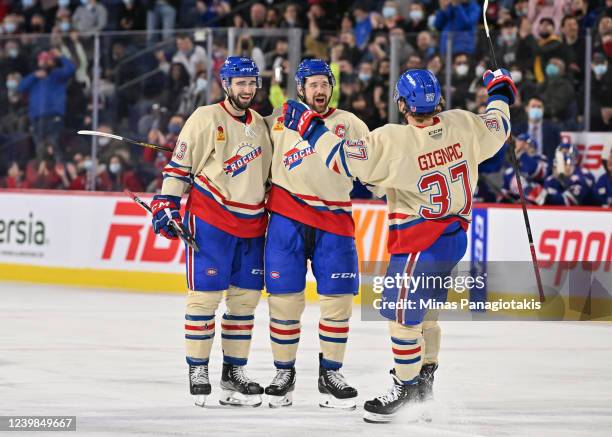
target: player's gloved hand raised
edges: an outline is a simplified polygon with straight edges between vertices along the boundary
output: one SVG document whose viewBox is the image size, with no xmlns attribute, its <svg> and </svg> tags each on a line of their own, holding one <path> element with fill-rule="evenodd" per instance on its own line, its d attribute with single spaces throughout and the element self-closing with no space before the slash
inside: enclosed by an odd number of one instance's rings
<svg viewBox="0 0 612 437">
<path fill-rule="evenodd" d="M 309 142 L 313 147 L 317 140 L 327 129 L 320 114 L 312 110 L 305 104 L 292 100 L 288 100 L 283 106 L 284 125 L 288 128 L 297 131 L 303 139 Z"/>
<path fill-rule="evenodd" d="M 151 204 L 151 208 L 153 216 L 152 222 L 154 231 L 156 234 L 160 234 L 169 239 L 174 239 L 178 238 L 175 232 L 170 225 L 170 221 L 173 220 L 180 224 L 181 223 L 180 208 L 180 204 L 181 198 L 177 196 L 165 195 L 155 195 Z"/>
<path fill-rule="evenodd" d="M 512 105 L 516 98 L 518 92 L 516 87 L 508 70 L 502 68 L 494 71 L 488 70 L 483 74 L 483 82 L 489 96 L 489 101 L 494 100 L 500 100 L 505 101 L 508 105 Z"/>
</svg>

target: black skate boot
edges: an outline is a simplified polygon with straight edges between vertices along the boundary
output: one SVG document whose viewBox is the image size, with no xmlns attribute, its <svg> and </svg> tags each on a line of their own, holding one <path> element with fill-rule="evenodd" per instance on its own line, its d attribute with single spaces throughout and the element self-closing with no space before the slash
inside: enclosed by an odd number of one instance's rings
<svg viewBox="0 0 612 437">
<path fill-rule="evenodd" d="M 208 365 L 189 365 L 189 373 L 190 393 L 195 396 L 195 406 L 204 407 L 207 395 L 211 394 L 211 385 L 209 381 L 208 370 Z"/>
<path fill-rule="evenodd" d="M 356 408 L 355 398 L 358 394 L 357 390 L 349 385 L 339 370 L 332 370 L 326 369 L 321 366 L 322 354 L 318 354 L 320 363 L 319 370 L 318 388 L 321 395 L 320 406 L 326 408 L 332 408 L 348 410 L 352 410 Z"/>
<path fill-rule="evenodd" d="M 296 372 L 294 367 L 287 369 L 277 369 L 276 374 L 270 385 L 266 387 L 265 392 L 268 396 L 269 406 L 271 408 L 275 408 L 287 406 L 292 406 L 292 393 L 294 389 L 296 380 Z"/>
<path fill-rule="evenodd" d="M 262 404 L 261 395 L 264 391 L 262 387 L 257 383 L 248 378 L 245 373 L 245 366 L 238 366 L 225 363 L 224 362 L 222 372 L 221 385 L 223 393 L 219 401 L 221 405 L 240 406 L 249 406 L 256 407 Z"/>
<path fill-rule="evenodd" d="M 433 393 L 434 373 L 439 366 L 435 363 L 430 363 L 422 366 L 419 377 L 418 382 L 418 386 L 419 396 L 421 401 L 427 401 L 433 399 Z"/>
<path fill-rule="evenodd" d="M 394 384 L 391 390 L 386 394 L 375 398 L 364 403 L 364 421 L 370 423 L 383 423 L 390 422 L 398 410 L 406 404 L 420 401 L 419 398 L 418 384 L 410 385 L 404 385 L 395 374 L 395 369 L 390 371 L 394 381 Z"/>
</svg>

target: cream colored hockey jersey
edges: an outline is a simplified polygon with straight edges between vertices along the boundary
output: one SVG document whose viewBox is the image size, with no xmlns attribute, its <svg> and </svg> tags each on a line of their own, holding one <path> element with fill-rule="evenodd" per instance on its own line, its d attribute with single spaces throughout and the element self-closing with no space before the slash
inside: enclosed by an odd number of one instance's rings
<svg viewBox="0 0 612 437">
<path fill-rule="evenodd" d="M 440 113 L 429 127 L 393 124 L 386 125 L 357 140 L 341 141 L 331 132 L 324 133 L 315 144 L 317 155 L 330 168 L 339 174 L 358 178 L 362 181 L 385 188 L 388 206 L 389 230 L 388 250 L 390 254 L 418 252 L 430 246 L 451 223 L 459 221 L 466 231 L 471 218 L 472 195 L 476 187 L 478 176 L 478 164 L 492 156 L 502 147 L 510 132 L 509 105 L 499 100 L 490 103 L 484 116 L 461 110 L 451 110 Z"/>
<path fill-rule="evenodd" d="M 294 131 L 286 128 L 283 123 L 281 108 L 277 108 L 271 115 L 265 118 L 269 130 L 274 151 L 272 160 L 271 175 L 272 186 L 266 207 L 271 211 L 319 229 L 343 236 L 354 237 L 354 226 L 352 215 L 350 193 L 353 187 L 352 179 L 348 176 L 330 172 L 321 160 L 311 156 L 314 152 L 313 148 Z M 338 137 L 345 139 L 357 139 L 366 136 L 369 131 L 365 123 L 349 112 L 331 108 L 323 116 L 327 128 Z"/>
<path fill-rule="evenodd" d="M 267 215 L 264 201 L 272 154 L 271 144 L 263 117 L 256 112 L 247 109 L 245 123 L 227 111 L 223 102 L 217 104 L 199 107 L 187 120 L 177 140 L 172 159 L 163 171 L 162 194 L 179 196 L 190 190 L 186 208 L 190 212 L 206 222 L 234 236 L 246 238 L 257 237 L 264 234 L 267 224 Z"/>
</svg>

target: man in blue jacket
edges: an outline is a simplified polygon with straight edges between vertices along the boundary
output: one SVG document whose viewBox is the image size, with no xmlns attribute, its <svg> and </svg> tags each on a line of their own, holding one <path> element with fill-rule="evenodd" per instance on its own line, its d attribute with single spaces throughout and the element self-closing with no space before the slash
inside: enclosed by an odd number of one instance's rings
<svg viewBox="0 0 612 437">
<path fill-rule="evenodd" d="M 66 109 L 66 93 L 67 83 L 74 74 L 75 68 L 71 61 L 60 55 L 58 50 L 44 51 L 38 54 L 37 60 L 38 66 L 37 70 L 23 78 L 18 87 L 18 92 L 29 95 L 29 116 L 33 138 L 35 143 L 37 158 L 41 159 L 46 150 L 46 145 L 52 145 L 57 159 L 61 159 L 61 151 L 59 147 L 59 137 L 64 124 L 64 117 Z"/>
<path fill-rule="evenodd" d="M 452 53 L 462 52 L 470 54 L 474 54 L 476 40 L 475 30 L 480 18 L 480 6 L 475 0 L 439 0 L 440 8 L 436 14 L 434 24 L 437 30 L 441 32 L 440 41 L 440 54 L 445 55 L 448 34 L 452 32 Z"/>
</svg>

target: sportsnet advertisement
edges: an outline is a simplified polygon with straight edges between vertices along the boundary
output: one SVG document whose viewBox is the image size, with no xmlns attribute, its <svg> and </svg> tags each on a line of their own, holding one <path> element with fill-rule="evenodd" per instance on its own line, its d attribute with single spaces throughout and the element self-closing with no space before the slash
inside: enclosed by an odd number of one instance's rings
<svg viewBox="0 0 612 437">
<path fill-rule="evenodd" d="M 0 279 L 7 279 L 133 289 L 183 292 L 185 288 L 183 244 L 178 240 L 167 240 L 152 233 L 150 219 L 146 212 L 126 196 L 119 194 L 82 194 L 36 191 L 3 191 L 0 218 Z M 565 274 L 584 261 L 590 261 L 594 272 L 610 274 L 612 255 L 612 211 L 598 208 L 572 208 L 530 207 L 530 215 L 536 250 L 541 263 L 544 282 L 559 285 L 566 279 Z M 472 269 L 485 274 L 493 261 L 521 262 L 524 266 L 532 266 L 521 209 L 508 205 L 481 205 L 474 208 L 473 222 L 468 233 L 469 243 L 464 261 L 471 261 Z M 386 249 L 386 206 L 379 202 L 355 202 L 353 214 L 356 227 L 356 243 L 360 261 L 388 261 Z M 533 271 L 517 274 L 506 269 L 507 280 L 486 284 L 489 292 L 537 295 Z M 143 194 L 143 200 L 150 202 L 152 196 Z"/>
<path fill-rule="evenodd" d="M 561 132 L 561 138 L 562 142 L 570 143 L 576 146 L 579 153 L 579 163 L 582 168 L 592 173 L 595 178 L 601 176 L 604 172 L 604 163 L 609 155 L 612 147 L 612 134 L 603 132 Z"/>
</svg>

